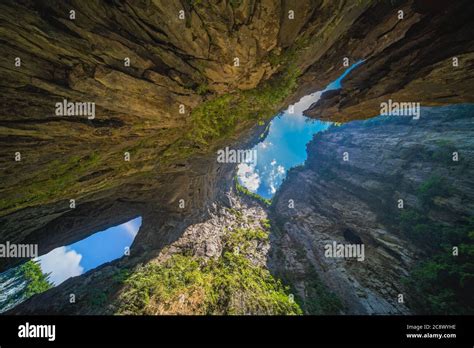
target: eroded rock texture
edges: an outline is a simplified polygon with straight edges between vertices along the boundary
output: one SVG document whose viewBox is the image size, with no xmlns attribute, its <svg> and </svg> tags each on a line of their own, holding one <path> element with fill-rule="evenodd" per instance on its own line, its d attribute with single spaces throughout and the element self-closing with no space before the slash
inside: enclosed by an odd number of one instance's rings
<svg viewBox="0 0 474 348">
<path fill-rule="evenodd" d="M 270 248 L 268 212 L 265 206 L 248 197 L 237 195 L 231 188 L 219 206 L 213 205 L 207 211 L 208 217 L 201 222 L 192 224 L 187 220 L 188 227 L 182 229 L 176 220 L 168 230 L 162 229 L 161 234 L 167 239 L 164 247 L 153 257 L 146 259 L 146 262 L 159 265 L 165 263 L 176 255 L 199 259 L 202 265 L 222 258 L 225 252 L 237 253 L 249 260 L 251 265 L 260 268 L 266 268 Z M 172 314 L 229 314 L 225 304 L 216 308 L 211 312 L 206 312 L 204 302 L 205 290 L 200 288 L 178 291 L 164 303 L 154 303 L 143 308 L 131 306 L 129 298 L 122 298 L 129 287 L 125 286 L 121 274 L 138 271 L 137 263 L 144 260 L 143 256 L 135 251 L 132 256 L 103 266 L 83 276 L 73 278 L 60 285 L 17 306 L 9 313 L 40 313 L 46 311 L 51 314 L 151 314 L 155 315 Z M 268 310 L 262 309 L 256 312 L 247 312 L 245 297 L 252 297 L 252 289 L 243 289 L 227 295 L 235 312 L 232 314 L 279 314 Z M 230 234 L 243 230 L 252 233 L 259 230 L 260 238 L 244 240 L 246 245 L 235 246 L 231 243 L 240 240 L 241 234 L 237 239 L 229 241 Z M 74 304 L 69 303 L 67 293 L 74 293 L 78 301 Z M 168 238 L 179 233 L 180 237 L 175 240 Z M 177 277 L 183 276 L 185 269 L 181 269 Z M 103 297 L 99 306 L 96 302 L 98 298 Z M 173 284 L 163 284 L 173 290 Z"/>
<path fill-rule="evenodd" d="M 308 112 L 311 116 L 342 120 L 375 116 L 373 101 L 390 96 L 437 104 L 470 101 L 472 33 L 472 4 L 468 0 L 449 4 L 443 1 L 399 1 L 395 2 L 296 0 L 190 1 L 25 1 L 3 1 L 0 5 L 0 30 L 1 34 L 0 85 L 0 240 L 15 243 L 38 243 L 41 255 L 61 245 L 73 243 L 95 232 L 142 215 L 143 224 L 132 248 L 132 257 L 112 263 L 113 268 L 131 267 L 157 257 L 163 247 L 177 240 L 188 227 L 207 220 L 213 203 L 225 206 L 234 166 L 216 163 L 214 149 L 228 145 L 242 148 L 255 141 L 273 112 L 332 81 L 345 70 L 341 60 L 348 56 L 351 62 L 366 58 L 365 64 L 355 70 L 335 98 L 325 98 Z M 214 101 L 223 96 L 237 105 L 259 104 L 258 93 L 275 84 L 289 71 L 293 71 L 295 82 L 264 106 L 270 115 L 263 118 L 254 112 L 233 122 L 226 131 L 211 138 L 205 143 L 194 141 L 193 132 L 204 124 L 212 132 L 222 120 L 198 120 L 192 112 L 202 105 L 220 105 Z M 96 119 L 81 117 L 55 115 L 55 103 L 64 100 L 96 103 Z M 108 285 L 105 271 L 97 270 L 73 280 L 98 288 Z M 390 303 L 374 301 L 374 311 L 393 311 Z M 348 311 L 372 311 L 353 296 L 355 303 Z M 2 259 L 0 270 L 4 270 L 21 260 Z M 452 55 L 459 56 L 459 66 L 455 70 L 449 64 Z M 62 296 L 51 296 L 51 306 L 61 306 Z M 55 294 L 67 294 L 66 283 L 54 290 Z M 404 20 L 397 20 L 398 10 L 404 10 Z M 69 209 L 70 199 L 76 199 L 76 209 Z M 187 203 L 183 210 L 177 206 L 181 198 Z M 124 152 L 130 152 L 131 162 L 124 161 Z M 295 20 L 287 18 L 290 10 L 295 12 Z M 17 152 L 21 154 L 21 162 L 13 161 Z M 15 66 L 16 57 L 21 58 L 21 67 Z M 75 11 L 75 19 L 70 20 L 71 10 Z M 130 66 L 124 65 L 126 57 L 130 59 Z M 184 105 L 184 114 L 179 112 L 180 105 Z M 41 302 L 42 295 L 31 300 Z"/>
<path fill-rule="evenodd" d="M 472 6 L 460 2 L 452 3 L 437 1 L 415 1 L 411 6 L 399 8 L 403 11 L 403 21 L 392 14 L 381 11 L 382 5 L 369 10 L 364 20 L 354 23 L 353 30 L 357 31 L 359 35 L 355 37 L 349 33 L 339 41 L 338 49 L 332 50 L 327 58 L 333 60 L 348 50 L 354 55 L 365 57 L 365 63 L 359 67 L 357 73 L 351 74 L 345 81 L 342 89 L 324 94 L 318 103 L 305 112 L 306 115 L 320 119 L 343 121 L 369 118 L 380 114 L 380 104 L 389 99 L 408 102 L 419 102 L 423 105 L 440 105 L 464 102 L 472 102 L 472 92 L 474 58 L 473 54 L 474 42 L 471 28 L 474 10 Z"/>
<path fill-rule="evenodd" d="M 402 280 L 413 270 L 415 262 L 434 252 L 428 247 L 439 232 L 433 227 L 439 224 L 447 228 L 465 225 L 474 214 L 473 195 L 473 142 L 464 135 L 473 131 L 472 106 L 423 109 L 419 121 L 404 116 L 356 122 L 333 128 L 316 136 L 307 146 L 308 160 L 304 166 L 292 170 L 275 197 L 273 205 L 274 216 L 279 232 L 275 247 L 275 263 L 281 274 L 292 282 L 302 297 L 311 300 L 311 273 L 317 272 L 325 284 L 343 299 L 346 310 L 350 313 L 366 314 L 383 313 L 401 314 L 411 312 L 407 305 L 414 307 L 417 301 L 404 287 Z M 325 245 L 334 241 L 342 244 L 365 243 L 365 261 L 325 257 Z M 410 211 L 419 211 L 430 219 L 430 231 L 419 241 L 413 229 L 405 234 L 403 215 Z M 420 187 L 426 186 L 435 178 L 442 178 L 436 185 L 437 192 L 428 203 Z M 462 155 L 463 160 L 458 162 L 451 160 L 455 151 Z M 404 294 L 404 303 L 398 303 L 398 294 Z M 289 200 L 294 200 L 294 209 L 289 208 Z M 403 208 L 399 207 L 399 199 L 403 199 Z M 346 153 L 348 161 L 343 160 Z"/>
</svg>

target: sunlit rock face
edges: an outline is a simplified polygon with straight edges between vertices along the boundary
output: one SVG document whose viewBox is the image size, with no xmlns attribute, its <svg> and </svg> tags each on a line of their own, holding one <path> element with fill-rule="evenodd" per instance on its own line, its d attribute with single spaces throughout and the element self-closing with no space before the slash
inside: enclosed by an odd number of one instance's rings
<svg viewBox="0 0 474 348">
<path fill-rule="evenodd" d="M 214 94 L 253 88 L 262 80 L 268 79 L 276 70 L 264 57 L 277 46 L 280 21 L 280 4 L 271 1 L 260 4 L 245 1 L 236 9 L 224 2 L 213 5 L 204 4 L 199 8 L 172 2 L 146 2 L 134 5 L 51 2 L 2 2 L 3 38 L 2 49 L 5 53 L 2 65 L 2 170 L 2 236 L 18 242 L 26 240 L 41 241 L 43 252 L 47 251 L 62 239 L 82 237 L 77 229 L 88 231 L 137 214 L 144 209 L 176 210 L 179 199 L 186 199 L 186 212 L 205 204 L 215 191 L 206 183 L 214 181 L 214 158 L 192 160 L 185 165 L 172 157 L 165 163 L 161 163 L 163 152 L 191 128 L 189 111 Z M 96 102 L 95 119 L 74 116 L 58 117 L 55 113 L 55 103 L 65 100 L 76 102 Z M 22 162 L 10 161 L 17 151 L 22 154 Z M 70 211 L 69 199 L 77 200 L 77 210 Z M 21 57 L 21 67 L 10 66 L 16 57 Z M 124 161 L 124 152 L 131 154 L 130 163 Z M 90 221 L 78 220 L 75 216 L 88 216 Z M 75 20 L 69 19 L 71 9 L 75 10 Z M 234 66 L 234 57 L 239 57 L 239 67 Z M 180 105 L 184 105 L 184 113 L 180 113 Z M 66 214 L 60 222 L 53 221 Z M 184 10 L 184 20 L 179 17 Z"/>
<path fill-rule="evenodd" d="M 244 104 L 247 100 L 239 95 L 244 91 L 261 91 L 263 85 L 274 83 L 293 66 L 298 70 L 296 84 L 270 106 L 272 111 L 282 109 L 308 93 L 320 90 L 344 71 L 343 58 L 348 57 L 350 62 L 367 59 L 362 69 L 355 70 L 347 85 L 350 95 L 337 108 L 355 105 L 345 120 L 362 117 L 355 109 L 372 98 L 370 91 L 406 95 L 420 102 L 433 100 L 427 89 L 460 79 L 467 87 L 470 74 L 468 64 L 472 41 L 462 23 L 468 27 L 473 7 L 469 1 L 460 1 L 454 6 L 438 8 L 438 2 L 412 1 L 389 2 L 244 0 L 237 1 L 145 1 L 138 3 L 67 1 L 3 1 L 0 7 L 2 26 L 0 69 L 2 80 L 0 84 L 0 241 L 38 243 L 41 254 L 82 239 L 94 232 L 142 215 L 143 223 L 133 245 L 131 257 L 88 275 L 90 283 L 106 285 L 106 269 L 129 267 L 156 257 L 163 247 L 179 239 L 187 227 L 207 219 L 213 202 L 223 206 L 229 202 L 225 194 L 231 186 L 234 165 L 216 163 L 215 149 L 224 146 L 244 147 L 255 142 L 273 113 L 262 121 L 254 113 L 233 123 L 229 131 L 211 139 L 204 145 L 185 135 L 192 135 L 198 123 L 193 116 L 193 110 L 222 96 L 231 95 Z M 56 102 L 95 102 L 95 118 L 56 115 Z M 463 86 L 453 96 L 436 98 L 441 103 L 470 101 L 471 96 Z M 322 115 L 326 107 L 313 106 L 308 113 L 316 117 L 340 120 L 340 112 Z M 460 56 L 459 68 L 451 70 L 443 65 L 453 53 Z M 5 270 L 21 260 L 1 259 L 0 270 Z M 404 20 L 397 19 L 398 10 L 404 10 Z M 364 117 L 374 116 L 375 112 L 367 112 Z M 18 152 L 22 160 L 15 161 Z"/>
<path fill-rule="evenodd" d="M 338 49 L 329 51 L 334 58 L 348 51 L 360 53 L 366 60 L 357 73 L 349 76 L 341 90 L 328 92 L 304 114 L 311 117 L 343 122 L 355 119 L 365 119 L 380 114 L 380 104 L 390 99 L 411 102 L 421 102 L 425 105 L 441 105 L 466 102 L 473 102 L 472 87 L 474 56 L 472 52 L 474 45 L 474 35 L 471 29 L 473 22 L 474 6 L 466 2 L 450 3 L 439 1 L 415 1 L 408 6 L 400 6 L 398 16 L 380 11 L 383 5 L 377 6 L 369 10 L 371 20 L 378 22 L 369 24 L 363 21 L 356 22 L 353 29 L 361 34 L 357 41 L 349 34 L 342 39 L 343 43 L 338 45 Z"/>
</svg>

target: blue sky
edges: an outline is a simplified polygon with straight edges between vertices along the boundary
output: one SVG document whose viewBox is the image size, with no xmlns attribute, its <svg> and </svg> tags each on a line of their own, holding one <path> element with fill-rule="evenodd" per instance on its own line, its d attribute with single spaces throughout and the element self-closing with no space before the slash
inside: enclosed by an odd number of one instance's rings
<svg viewBox="0 0 474 348">
<path fill-rule="evenodd" d="M 125 247 L 130 247 L 139 229 L 142 222 L 142 218 L 138 217 L 120 225 L 109 228 L 103 231 L 100 231 L 80 241 L 70 245 L 59 247 L 46 254 L 39 257 L 38 260 L 44 273 L 51 273 L 50 280 L 56 285 L 58 285 L 70 277 L 82 274 L 105 263 L 124 256 Z"/>
<path fill-rule="evenodd" d="M 344 72 L 339 78 L 332 82 L 326 87 L 325 91 L 329 90 L 340 89 L 342 86 L 342 80 L 354 69 L 360 65 L 365 61 L 363 60 L 359 60 L 347 69 Z"/>
<path fill-rule="evenodd" d="M 303 97 L 271 121 L 269 130 L 265 139 L 254 147 L 257 154 L 257 163 L 243 163 L 238 166 L 237 176 L 240 183 L 251 191 L 265 198 L 271 198 L 281 184 L 288 170 L 293 167 L 304 163 L 307 157 L 306 145 L 312 138 L 314 134 L 327 129 L 331 123 L 311 119 L 303 116 L 303 112 L 320 99 L 322 92 L 318 91 Z M 328 85 L 325 91 L 341 88 L 342 81 L 346 75 L 364 61 L 358 61 L 344 72 L 339 78 Z"/>
<path fill-rule="evenodd" d="M 329 123 L 311 120 L 301 115 L 296 114 L 289 114 L 285 111 L 284 113 L 274 119 L 270 127 L 268 135 L 263 142 L 256 145 L 257 155 L 257 164 L 240 164 L 237 173 L 240 183 L 253 192 L 257 193 L 261 196 L 267 198 L 271 198 L 278 188 L 286 175 L 286 171 L 292 167 L 302 163 L 306 160 L 306 145 L 310 140 L 314 134 L 329 127 Z"/>
<path fill-rule="evenodd" d="M 314 134 L 328 128 L 331 123 L 313 120 L 303 116 L 303 111 L 307 109 L 320 98 L 321 92 L 318 91 L 304 97 L 272 120 L 267 137 L 254 147 L 257 149 L 257 162 L 250 164 L 240 164 L 238 171 L 239 181 L 250 190 L 266 198 L 271 198 L 279 187 L 287 172 L 290 168 L 303 163 L 307 159 L 306 145 L 312 138 Z M 95 233 L 87 238 L 73 244 L 56 248 L 47 254 L 40 256 L 38 260 L 44 273 L 51 273 L 50 279 L 56 286 L 70 277 L 82 274 L 105 263 L 124 256 L 125 247 L 130 247 L 140 227 L 142 220 L 140 216 L 123 224 Z M 336 80 L 329 84 L 326 90 L 340 88 L 342 80 L 348 73 L 363 61 L 359 61 L 349 68 Z M 290 113 L 291 108 L 295 111 Z"/>
</svg>

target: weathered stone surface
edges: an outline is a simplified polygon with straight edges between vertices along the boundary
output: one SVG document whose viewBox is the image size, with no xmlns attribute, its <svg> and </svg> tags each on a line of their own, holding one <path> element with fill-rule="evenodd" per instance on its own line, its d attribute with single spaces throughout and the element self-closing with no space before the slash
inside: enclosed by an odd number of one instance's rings
<svg viewBox="0 0 474 348">
<path fill-rule="evenodd" d="M 82 224 L 81 230 L 91 230 L 97 225 L 75 219 L 68 207 L 68 199 L 75 199 L 83 217 L 95 215 L 87 209 L 102 210 L 106 222 L 109 207 L 117 207 L 116 201 L 124 201 L 123 209 L 115 208 L 115 215 L 137 215 L 134 205 L 164 211 L 172 210 L 178 197 L 198 197 L 189 199 L 203 205 L 215 193 L 203 186 L 215 179 L 206 166 L 214 160 L 210 157 L 187 162 L 173 158 L 163 161 L 164 153 L 178 142 L 192 127 L 189 116 L 190 110 L 216 94 L 243 89 L 255 88 L 259 82 L 272 78 L 280 65 L 269 61 L 274 51 L 286 54 L 279 41 L 282 7 L 279 1 L 243 1 L 237 7 L 231 2 L 201 2 L 192 6 L 187 3 L 145 1 L 134 4 L 93 2 L 7 1 L 0 5 L 2 50 L 5 54 L 0 58 L 0 69 L 2 73 L 0 115 L 0 172 L 2 177 L 0 207 L 0 236 L 15 242 L 39 241 L 37 237 L 47 230 L 52 240 L 71 242 L 75 239 L 59 238 L 62 215 L 67 226 Z M 314 28 L 340 15 L 342 23 L 355 6 L 361 14 L 368 4 L 349 5 L 334 12 L 337 4 L 324 6 L 312 25 L 308 24 L 308 29 L 295 29 L 291 36 L 307 36 L 308 52 L 318 52 L 331 47 L 327 41 L 322 47 Z M 96 119 L 88 120 L 84 117 L 60 117 L 55 115 L 55 103 L 63 100 L 96 102 Z M 292 58 L 302 72 L 321 55 L 303 54 Z M 234 138 L 245 136 L 252 123 L 238 125 Z M 308 10 L 308 5 L 285 2 L 285 9 L 295 6 L 297 13 Z M 131 163 L 123 163 L 124 152 L 130 152 Z M 21 57 L 22 67 L 14 67 L 14 57 Z M 178 107 L 182 102 L 186 108 L 185 114 L 179 114 Z M 21 152 L 22 162 L 13 161 L 16 152 Z M 240 57 L 240 67 L 233 67 L 233 58 Z M 178 20 L 180 9 L 185 11 L 185 21 Z M 124 66 L 124 57 L 130 57 L 131 67 Z M 69 12 L 76 10 L 76 20 L 69 19 Z M 42 251 L 48 251 L 53 245 L 45 242 Z M 329 35 L 327 40 L 334 42 L 338 38 Z M 77 234 L 75 240 L 85 236 Z"/>
<path fill-rule="evenodd" d="M 158 256 L 162 248 L 177 241 L 190 227 L 209 220 L 208 210 L 213 203 L 225 204 L 234 166 L 217 164 L 213 150 L 218 146 L 233 145 L 243 147 L 265 128 L 249 121 L 237 125 L 234 133 L 185 160 L 173 157 L 163 162 L 167 149 L 177 144 L 178 153 L 196 149 L 193 144 L 180 147 L 179 140 L 194 126 L 189 117 L 192 109 L 220 95 L 249 89 L 258 90 L 261 84 L 278 76 L 285 60 L 290 60 L 301 72 L 297 89 L 280 107 L 322 87 L 342 73 L 342 58 L 348 56 L 352 62 L 365 57 L 366 62 L 345 81 L 343 90 L 334 96 L 337 106 L 325 98 L 307 113 L 312 116 L 344 120 L 373 116 L 378 100 L 390 96 L 437 104 L 472 101 L 471 37 L 472 5 L 470 1 L 461 1 L 446 7 L 437 2 L 413 1 L 388 2 L 322 1 L 144 1 L 136 2 L 34 1 L 3 1 L 0 5 L 1 36 L 0 85 L 0 241 L 40 243 L 40 254 L 79 240 L 97 231 L 141 215 L 143 223 L 132 249 L 133 258 L 115 262 L 51 290 L 51 294 L 67 294 L 69 284 L 77 285 L 87 278 L 84 288 L 106 286 L 114 270 L 148 261 Z M 55 103 L 63 100 L 96 102 L 96 119 L 54 116 Z M 381 300 L 378 293 L 369 291 L 370 307 L 354 298 L 353 312 L 390 312 L 394 308 Z M 198 245 L 199 253 L 212 255 L 220 251 L 217 243 L 208 246 Z M 460 56 L 460 68 L 447 68 L 453 54 Z M 1 260 L 0 271 L 20 260 Z M 295 9 L 295 23 L 286 18 L 289 8 Z M 129 164 L 123 161 L 124 151 L 130 151 L 133 160 Z M 403 22 L 395 19 L 398 8 L 405 11 Z M 178 199 L 186 199 L 186 209 L 178 210 Z M 78 207 L 72 211 L 68 206 L 69 199 L 75 199 Z M 14 57 L 22 57 L 21 69 L 14 66 Z M 178 112 L 179 103 L 187 106 L 185 115 Z M 14 162 L 15 151 L 22 154 L 22 162 Z M 76 10 L 76 20 L 68 19 L 70 9 Z M 124 67 L 124 57 L 130 57 L 131 67 Z M 178 18 L 179 10 L 185 10 L 185 21 Z M 240 67 L 233 66 L 235 56 L 240 58 Z M 373 232 L 375 223 L 372 219 L 368 228 Z M 343 117 L 339 110 L 351 111 Z M 41 301 L 40 295 L 29 302 Z M 345 282 L 333 285 L 341 289 Z M 377 264 L 371 270 L 378 273 Z"/>
<path fill-rule="evenodd" d="M 426 214 L 431 219 L 433 226 L 440 223 L 446 226 L 458 226 L 463 220 L 474 215 L 474 201 L 473 160 L 474 142 L 465 136 L 473 131 L 472 106 L 457 106 L 422 110 L 422 116 L 418 121 L 404 117 L 394 117 L 383 120 L 377 119 L 350 123 L 318 134 L 308 146 L 308 159 L 303 167 L 292 169 L 274 199 L 272 217 L 277 224 L 281 237 L 275 241 L 273 268 L 281 273 L 299 274 L 299 281 L 294 285 L 304 298 L 305 283 L 309 278 L 306 265 L 314 267 L 325 284 L 343 299 L 346 313 L 363 314 L 410 313 L 410 308 L 398 302 L 397 294 L 404 294 L 405 302 L 413 304 L 414 300 L 406 290 L 401 281 L 413 268 L 414 262 L 425 257 L 425 250 L 416 246 L 401 233 L 398 218 L 403 210 L 398 208 L 398 199 L 404 199 L 404 209 L 418 208 L 417 189 L 434 174 L 449 181 L 450 188 L 445 196 L 434 199 L 435 203 Z M 353 238 L 360 239 L 365 246 L 365 260 L 361 261 L 330 258 L 324 256 L 324 246 L 328 243 L 353 243 Z M 446 143 L 463 155 L 463 160 L 459 162 L 452 161 L 452 152 Z M 295 209 L 288 209 L 288 201 L 294 199 Z M 349 161 L 343 161 L 343 153 L 348 153 Z M 295 257 L 299 252 L 303 256 Z"/>
<path fill-rule="evenodd" d="M 339 55 L 344 54 L 348 57 L 365 59 L 364 63 L 345 79 L 341 90 L 325 94 L 305 114 L 311 117 L 343 122 L 355 119 L 366 119 L 380 114 L 380 104 L 390 99 L 406 102 L 419 102 L 425 106 L 441 105 L 466 102 L 473 102 L 472 90 L 474 65 L 473 54 L 474 37 L 471 29 L 474 12 L 474 5 L 466 3 L 450 3 L 438 1 L 416 1 L 409 6 L 400 7 L 404 12 L 404 19 L 398 20 L 396 11 L 389 12 L 379 11 L 388 3 L 369 9 L 371 21 L 369 26 L 367 17 L 360 17 L 353 28 L 358 34 L 344 37 L 327 58 L 339 65 Z M 453 58 L 458 58 L 458 65 L 453 67 Z"/>
<path fill-rule="evenodd" d="M 206 214 L 202 216 L 202 221 L 192 224 L 178 216 L 173 220 L 168 217 L 165 226 L 160 219 L 144 218 L 148 226 L 157 222 L 161 225 L 160 234 L 163 238 L 162 248 L 156 248 L 150 251 L 134 249 L 130 256 L 104 265 L 81 276 L 69 279 L 59 286 L 36 296 L 13 308 L 8 314 L 27 313 L 72 314 L 114 314 L 119 308 L 116 302 L 123 290 L 124 284 L 117 280 L 117 274 L 124 269 L 133 269 L 136 265 L 144 262 L 163 263 L 176 254 L 196 257 L 202 260 L 216 259 L 222 256 L 224 240 L 234 229 L 268 230 L 263 223 L 268 217 L 266 208 L 261 204 L 250 198 L 236 195 L 232 189 L 225 195 L 226 205 L 219 204 L 210 206 Z M 261 267 L 265 267 L 267 263 L 267 255 L 270 248 L 270 242 L 254 240 L 245 250 L 239 251 L 255 265 Z M 172 313 L 168 312 L 162 314 L 193 314 L 193 308 L 185 303 Z M 93 306 L 94 298 L 97 294 L 106 295 L 105 306 Z M 68 301 L 68 293 L 75 293 L 77 304 L 71 305 Z M 141 235 L 146 234 L 146 231 L 140 230 Z M 94 291 L 89 288 L 93 285 Z"/>
</svg>

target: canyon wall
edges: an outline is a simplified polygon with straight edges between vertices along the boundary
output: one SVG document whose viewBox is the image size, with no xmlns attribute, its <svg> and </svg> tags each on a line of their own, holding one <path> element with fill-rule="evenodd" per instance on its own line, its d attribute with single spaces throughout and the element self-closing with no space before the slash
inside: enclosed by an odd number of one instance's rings
<svg viewBox="0 0 474 348">
<path fill-rule="evenodd" d="M 214 204 L 226 206 L 234 169 L 232 165 L 216 163 L 215 150 L 226 145 L 242 148 L 256 141 L 276 112 L 309 92 L 321 89 L 344 71 L 343 58 L 348 57 L 350 62 L 366 60 L 344 83 L 344 90 L 326 96 L 307 113 L 313 117 L 335 120 L 347 120 L 377 115 L 373 95 L 382 100 L 390 96 L 437 104 L 473 101 L 468 88 L 472 81 L 471 57 L 472 45 L 472 5 L 469 0 L 447 5 L 444 1 L 399 1 L 395 2 L 302 0 L 226 1 L 2 1 L 0 8 L 1 35 L 0 87 L 0 240 L 15 243 L 38 243 L 41 254 L 82 239 L 93 233 L 140 215 L 144 220 L 133 246 L 131 256 L 74 279 L 27 302 L 32 309 L 61 308 L 71 282 L 87 292 L 87 287 L 106 287 L 115 270 L 135 267 L 158 257 L 163 247 L 178 240 L 188 227 L 208 220 Z M 373 290 L 365 302 L 351 295 L 354 302 L 348 312 L 407 312 Z M 96 118 L 55 115 L 55 104 L 63 100 L 96 103 Z M 1 259 L 0 270 L 4 270 L 21 261 L 17 259 Z M 374 273 L 391 258 L 371 262 Z M 452 55 L 459 56 L 459 68 L 451 68 Z M 329 310 L 336 312 L 342 310 L 330 299 Z M 402 259 L 408 261 L 413 257 L 408 246 Z M 449 86 L 449 96 L 442 96 L 443 86 Z M 392 296 L 399 287 L 395 285 L 387 290 Z M 335 292 L 344 286 L 342 282 L 332 286 Z M 76 209 L 70 209 L 70 199 L 76 200 Z M 187 204 L 183 210 L 178 205 L 180 198 Z M 405 243 L 392 237 L 387 243 Z M 130 153 L 130 161 L 124 161 L 125 152 Z M 21 161 L 15 161 L 16 152 L 21 154 Z M 289 11 L 294 11 L 295 19 L 289 19 Z M 405 14 L 402 20 L 397 17 L 400 10 Z"/>
<path fill-rule="evenodd" d="M 474 58 L 474 43 L 472 31 L 472 20 L 474 13 L 474 5 L 461 2 L 429 1 L 415 1 L 410 8 L 400 8 L 404 13 L 398 13 L 403 19 L 380 10 L 380 6 L 369 10 L 367 16 L 353 24 L 352 29 L 359 33 L 355 36 L 348 33 L 340 40 L 334 50 L 329 51 L 327 59 L 334 60 L 349 49 L 352 54 L 364 57 L 365 61 L 355 72 L 346 78 L 341 89 L 326 93 L 305 114 L 311 117 L 343 122 L 356 119 L 366 119 L 380 114 L 380 104 L 390 99 L 407 102 L 420 102 L 423 106 L 441 105 L 466 102 L 473 102 L 472 93 Z"/>
<path fill-rule="evenodd" d="M 304 301 L 318 300 L 311 291 L 311 274 L 318 273 L 320 280 L 341 298 L 348 313 L 367 314 L 382 313 L 403 314 L 410 313 L 418 300 L 405 286 L 403 282 L 415 268 L 417 262 L 438 251 L 436 241 L 445 230 L 469 227 L 469 220 L 474 216 L 473 159 L 474 143 L 468 135 L 473 131 L 473 106 L 447 107 L 422 109 L 419 121 L 402 115 L 348 123 L 316 135 L 307 147 L 308 158 L 304 166 L 293 168 L 274 198 L 272 209 L 277 231 L 273 264 L 273 268 L 292 283 Z M 365 244 L 365 259 L 359 262 L 354 258 L 333 258 L 325 256 L 325 245 L 335 242 L 339 244 Z M 423 224 L 428 226 L 426 231 L 419 231 L 416 227 L 417 221 L 407 220 L 416 211 L 428 219 Z M 459 161 L 453 161 L 453 152 L 459 153 Z M 447 241 L 449 248 L 460 244 Z M 404 296 L 403 304 L 399 302 L 399 294 Z"/>
</svg>

